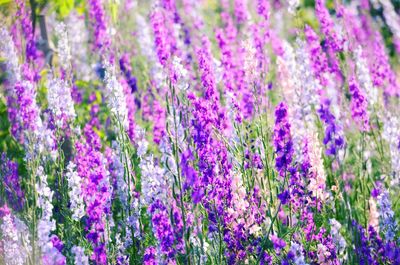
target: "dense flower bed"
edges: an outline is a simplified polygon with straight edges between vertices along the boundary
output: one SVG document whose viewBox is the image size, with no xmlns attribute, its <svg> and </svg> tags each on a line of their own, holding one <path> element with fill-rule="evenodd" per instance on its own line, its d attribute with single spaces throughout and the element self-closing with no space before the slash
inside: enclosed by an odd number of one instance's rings
<svg viewBox="0 0 400 265">
<path fill-rule="evenodd" d="M 339 1 L 321 0 L 154 0 L 150 1 L 122 0 L 29 0 L 5 1 L 0 4 L 0 264 L 12 265 L 115 264 L 400 264 L 399 198 L 400 172 L 400 110 L 399 99 L 400 5 L 398 1 L 380 0 Z"/>
</svg>

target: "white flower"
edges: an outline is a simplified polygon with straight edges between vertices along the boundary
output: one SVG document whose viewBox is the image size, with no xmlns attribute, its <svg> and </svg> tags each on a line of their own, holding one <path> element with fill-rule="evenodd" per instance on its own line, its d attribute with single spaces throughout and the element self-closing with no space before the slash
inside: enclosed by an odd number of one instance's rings
<svg viewBox="0 0 400 265">
<path fill-rule="evenodd" d="M 74 261 L 74 265 L 89 265 L 89 260 L 87 256 L 85 255 L 84 250 L 82 247 L 78 246 L 73 246 L 71 250 L 75 257 Z"/>
<path fill-rule="evenodd" d="M 16 51 L 15 48 L 14 42 L 7 30 L 4 28 L 0 28 L 0 55 L 6 59 L 5 66 L 6 64 L 6 71 L 8 72 L 8 76 L 7 78 L 11 84 L 11 85 L 15 83 L 17 81 L 21 80 L 21 74 L 18 61 L 18 56 Z"/>
<path fill-rule="evenodd" d="M 148 148 L 148 144 L 147 140 L 143 139 L 138 142 L 137 154 L 140 158 L 141 157 L 145 154 L 146 154 Z"/>
<path fill-rule="evenodd" d="M 142 54 L 146 56 L 149 61 L 153 62 L 157 61 L 155 54 L 153 50 L 154 44 L 151 36 L 152 36 L 150 29 L 144 17 L 139 14 L 138 14 L 134 17 L 136 17 L 137 31 L 138 43 L 140 47 Z"/>
<path fill-rule="evenodd" d="M 127 183 L 124 178 L 125 174 L 125 170 L 124 165 L 121 161 L 122 153 L 119 145 L 118 142 L 114 141 L 112 143 L 112 153 L 111 157 L 112 161 L 112 168 L 110 171 L 111 177 L 116 180 L 116 191 L 124 209 L 127 210 L 129 207 L 128 196 L 129 192 Z M 128 165 L 126 166 L 130 169 L 130 162 L 131 161 L 127 160 Z"/>
<path fill-rule="evenodd" d="M 294 14 L 298 6 L 299 6 L 300 2 L 299 0 L 288 0 L 288 12 L 292 14 Z"/>
<path fill-rule="evenodd" d="M 330 219 L 329 222 L 331 226 L 331 230 L 330 233 L 332 237 L 332 239 L 335 244 L 337 248 L 338 253 L 341 257 L 343 255 L 346 249 L 346 242 L 344 238 L 340 233 L 340 230 L 342 226 L 338 221 L 334 219 Z"/>
<path fill-rule="evenodd" d="M 148 148 L 149 143 L 147 141 L 145 137 L 145 130 L 140 127 L 141 126 L 136 126 L 135 129 L 135 140 L 137 143 L 137 154 L 139 157 L 143 157 L 146 153 Z"/>
<path fill-rule="evenodd" d="M 0 253 L 0 257 L 2 257 L 6 265 L 22 265 L 27 264 L 27 260 L 30 252 L 30 245 L 29 234 L 28 229 L 24 223 L 10 213 L 9 213 L 2 217 L 1 219 L 2 222 L 0 226 L 1 243 L 3 246 L 3 253 Z"/>
<path fill-rule="evenodd" d="M 158 199 L 165 203 L 167 195 L 166 192 L 168 185 L 166 174 L 165 170 L 155 165 L 154 164 L 152 155 L 151 157 L 142 158 L 140 164 L 141 174 L 142 192 L 143 200 L 146 205 L 150 205 L 155 199 Z"/>
<path fill-rule="evenodd" d="M 366 59 L 364 58 L 362 54 L 362 50 L 361 46 L 359 46 L 355 49 L 354 54 L 355 54 L 356 72 L 357 78 L 361 87 L 366 93 L 368 102 L 370 107 L 377 103 L 378 96 L 378 92 L 377 88 L 373 85 L 369 71 Z"/>
<path fill-rule="evenodd" d="M 398 17 L 398 15 L 395 10 L 393 4 L 388 0 L 379 0 L 383 8 L 383 13 L 386 22 L 392 32 L 394 36 L 395 40 L 400 41 L 400 25 Z"/>
<path fill-rule="evenodd" d="M 175 56 L 172 62 L 174 71 L 177 76 L 177 88 L 180 90 L 186 90 L 188 87 L 188 71 L 184 67 L 182 64 L 181 60 L 179 57 Z"/>
<path fill-rule="evenodd" d="M 254 47 L 251 40 L 250 39 L 246 39 L 242 44 L 245 50 L 244 66 L 244 70 L 247 78 L 247 82 L 251 85 L 256 79 L 257 73 L 258 75 L 257 68 L 256 50 Z"/>
<path fill-rule="evenodd" d="M 383 118 L 384 120 L 383 134 L 383 138 L 388 142 L 390 150 L 391 161 L 391 165 L 394 179 L 397 183 L 400 178 L 400 150 L 399 146 L 400 138 L 400 120 L 395 113 L 386 112 Z"/>
<path fill-rule="evenodd" d="M 73 33 L 73 37 L 69 40 L 70 42 L 72 62 L 73 62 L 75 73 L 80 79 L 87 81 L 91 79 L 94 75 L 94 71 L 92 70 L 88 56 L 90 54 L 87 47 L 87 43 L 89 42 L 89 36 L 88 31 L 85 24 L 85 20 L 84 16 L 78 16 L 76 12 L 71 12 L 66 21 L 67 25 L 68 31 Z"/>
<path fill-rule="evenodd" d="M 115 66 L 110 64 L 106 62 L 104 66 L 106 70 L 105 72 L 105 76 L 104 80 L 106 84 L 105 91 L 106 98 L 107 100 L 107 104 L 113 114 L 114 114 L 125 129 L 129 127 L 128 116 L 128 112 L 126 104 L 126 100 L 122 85 L 120 83 L 117 79 L 115 71 Z"/>
<path fill-rule="evenodd" d="M 70 70 L 71 60 L 71 50 L 69 44 L 67 31 L 66 26 L 63 22 L 60 22 L 56 24 L 55 29 L 56 34 L 58 38 L 57 49 L 61 66 L 66 70 Z"/>
<path fill-rule="evenodd" d="M 0 28 L 0 52 L 1 56 L 6 58 L 6 63 L 5 61 L 6 69 L 7 73 L 8 71 L 8 76 L 7 78 L 11 84 L 11 85 L 15 83 L 17 81 L 21 80 L 20 65 L 19 67 L 18 57 L 13 40 L 12 39 L 8 32 L 5 28 Z"/>
<path fill-rule="evenodd" d="M 70 208 L 72 212 L 72 218 L 75 220 L 79 221 L 85 214 L 85 206 L 83 200 L 82 192 L 81 188 L 82 184 L 82 180 L 81 178 L 76 171 L 76 166 L 74 163 L 70 161 L 67 167 L 67 171 L 66 176 L 68 183 L 69 190 L 68 193 L 70 201 Z"/>
<path fill-rule="evenodd" d="M 55 222 L 52 218 L 52 212 L 53 208 L 52 201 L 53 192 L 49 187 L 47 181 L 47 177 L 44 173 L 44 168 L 40 166 L 37 170 L 37 175 L 39 180 L 36 184 L 36 186 L 38 197 L 38 207 L 42 209 L 42 214 L 39 220 L 38 225 L 38 246 L 40 247 L 42 255 L 42 259 L 46 260 L 45 264 L 52 264 L 52 260 L 53 261 L 59 260 L 64 258 L 60 252 L 53 246 L 50 236 L 52 231 L 54 231 L 56 227 Z"/>
<path fill-rule="evenodd" d="M 278 66 L 278 70 L 280 81 L 284 96 L 289 106 L 289 118 L 291 126 L 291 131 L 296 132 L 292 135 L 293 140 L 295 160 L 301 161 L 302 155 L 302 147 L 304 139 L 309 133 L 310 130 L 314 132 L 314 116 L 312 110 L 312 108 L 318 104 L 317 92 L 318 84 L 315 79 L 311 70 L 311 65 L 306 50 L 304 41 L 297 39 L 297 47 L 295 51 L 292 46 L 287 42 L 283 42 L 284 51 L 284 55 L 277 58 Z"/>
<path fill-rule="evenodd" d="M 48 81 L 48 90 L 47 97 L 49 108 L 53 113 L 56 117 L 56 125 L 60 127 L 63 123 L 63 117 L 69 120 L 73 120 L 76 116 L 74 105 L 71 95 L 71 90 L 66 81 L 58 78 L 50 77 Z"/>
</svg>

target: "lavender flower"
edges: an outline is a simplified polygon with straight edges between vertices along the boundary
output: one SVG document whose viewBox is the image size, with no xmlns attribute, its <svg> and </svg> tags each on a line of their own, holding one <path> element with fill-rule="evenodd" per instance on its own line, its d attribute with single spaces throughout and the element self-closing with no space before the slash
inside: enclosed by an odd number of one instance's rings
<svg viewBox="0 0 400 265">
<path fill-rule="evenodd" d="M 142 186 L 142 192 L 143 200 L 146 205 L 150 205 L 156 200 L 163 202 L 167 202 L 166 193 L 169 181 L 166 176 L 164 169 L 154 165 L 152 157 L 143 159 L 140 163 L 141 172 L 142 176 L 141 178 Z"/>
<path fill-rule="evenodd" d="M 89 261 L 87 256 L 86 256 L 83 248 L 79 246 L 73 246 L 71 252 L 73 253 L 74 257 L 74 265 L 89 265 Z"/>
<path fill-rule="evenodd" d="M 343 236 L 341 235 L 340 230 L 342 226 L 338 221 L 334 219 L 330 219 L 329 222 L 331 226 L 331 230 L 330 233 L 333 241 L 335 245 L 339 256 L 344 256 L 344 255 L 346 248 L 347 245 L 345 240 Z"/>
<path fill-rule="evenodd" d="M 6 60 L 5 64 L 6 66 L 5 68 L 7 73 L 8 87 L 12 87 L 16 82 L 21 80 L 20 66 L 18 61 L 18 57 L 14 42 L 8 32 L 5 28 L 0 28 L 0 53 Z"/>
<path fill-rule="evenodd" d="M 304 250 L 302 246 L 298 243 L 296 242 L 292 242 L 290 247 L 288 255 L 288 259 L 292 260 L 293 264 L 298 265 L 308 265 L 308 263 L 306 263 L 304 255 Z"/>
<path fill-rule="evenodd" d="M 400 119 L 392 113 L 388 112 L 384 120 L 383 134 L 383 138 L 388 142 L 390 151 L 391 163 L 393 177 L 396 182 L 400 181 Z"/>
<path fill-rule="evenodd" d="M 381 193 L 378 197 L 377 201 L 379 212 L 379 221 L 380 229 L 385 235 L 385 239 L 388 241 L 394 241 L 397 230 L 397 223 L 395 219 L 388 191 L 385 190 L 381 192 Z"/>
<path fill-rule="evenodd" d="M 48 265 L 52 264 L 61 265 L 66 265 L 66 258 L 62 255 L 58 249 L 53 246 L 53 242 L 51 240 L 51 232 L 55 230 L 55 221 L 52 217 L 53 206 L 52 204 L 53 192 L 49 187 L 47 181 L 47 177 L 44 173 L 44 169 L 40 166 L 37 171 L 36 175 L 37 174 L 39 181 L 36 185 L 36 190 L 38 194 L 38 207 L 42 210 L 42 214 L 39 220 L 37 229 L 38 231 L 38 244 L 41 250 L 42 255 L 41 259 L 42 259 L 43 264 Z"/>
<path fill-rule="evenodd" d="M 0 256 L 3 260 L 5 265 L 22 265 L 27 264 L 29 256 L 31 252 L 31 248 L 30 244 L 28 228 L 25 224 L 12 214 L 6 205 L 0 209 L 0 217 L 1 223 L 0 227 L 1 235 L 1 243 L 3 247 L 2 251 L 5 251 L 1 253 L 0 252 Z"/>
<path fill-rule="evenodd" d="M 132 71 L 128 57 L 128 55 L 126 52 L 119 60 L 119 64 L 120 68 L 126 79 L 130 88 L 132 93 L 136 92 L 137 88 L 137 82 L 135 77 L 133 76 L 132 75 Z"/>
<path fill-rule="evenodd" d="M 21 0 L 17 0 L 16 2 L 18 9 L 16 15 L 21 25 L 26 42 L 26 46 L 25 49 L 27 61 L 30 62 L 36 60 L 38 56 L 37 51 L 36 44 L 33 27 L 31 21 L 31 15 L 30 8 L 26 8 L 25 3 L 25 1 Z"/>
<path fill-rule="evenodd" d="M 52 112 L 55 120 L 55 124 L 60 128 L 68 122 L 70 122 L 74 120 L 76 116 L 74 105 L 71 94 L 71 90 L 69 87 L 67 82 L 61 79 L 55 78 L 50 77 L 48 83 L 48 90 L 47 97 L 49 108 Z"/>
<path fill-rule="evenodd" d="M 177 251 L 174 248 L 175 239 L 172 226 L 169 217 L 167 209 L 164 205 L 160 200 L 155 200 L 150 206 L 148 210 L 151 217 L 154 234 L 158 241 L 161 253 L 166 262 L 172 261 Z"/>
<path fill-rule="evenodd" d="M 235 0 L 234 3 L 234 13 L 238 24 L 242 24 L 246 22 L 247 21 L 249 16 L 247 8 L 247 1 L 245 0 Z"/>
</svg>

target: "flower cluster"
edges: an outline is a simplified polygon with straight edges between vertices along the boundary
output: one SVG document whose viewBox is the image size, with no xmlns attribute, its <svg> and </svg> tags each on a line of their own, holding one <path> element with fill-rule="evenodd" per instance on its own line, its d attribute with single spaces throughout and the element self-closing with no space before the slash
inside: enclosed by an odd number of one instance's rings
<svg viewBox="0 0 400 265">
<path fill-rule="evenodd" d="M 397 1 L 381 0 L 340 1 L 258 0 L 166 0 L 136 1 L 132 0 L 46 1 L 0 1 L 0 234 L 0 264 L 70 265 L 109 264 L 123 265 L 138 264 L 157 265 L 190 264 L 210 265 L 263 264 L 303 265 L 314 264 L 400 264 L 400 231 L 398 226 L 400 209 L 396 196 L 400 191 L 400 82 L 400 24 Z"/>
</svg>

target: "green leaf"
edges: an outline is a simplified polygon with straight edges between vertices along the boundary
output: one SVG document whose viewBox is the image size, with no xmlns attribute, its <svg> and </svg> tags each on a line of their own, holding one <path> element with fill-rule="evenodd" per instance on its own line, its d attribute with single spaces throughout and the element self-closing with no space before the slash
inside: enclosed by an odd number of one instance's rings
<svg viewBox="0 0 400 265">
<path fill-rule="evenodd" d="M 112 1 L 114 2 L 110 3 L 110 9 L 113 23 L 115 24 L 117 22 L 118 14 L 118 3 L 115 2 L 117 1 Z"/>
<path fill-rule="evenodd" d="M 69 14 L 72 10 L 74 7 L 74 0 L 57 0 L 56 3 L 56 8 L 59 15 L 63 18 L 69 15 Z"/>
<path fill-rule="evenodd" d="M 11 2 L 11 0 L 0 0 L 0 5 L 7 4 Z"/>
</svg>

